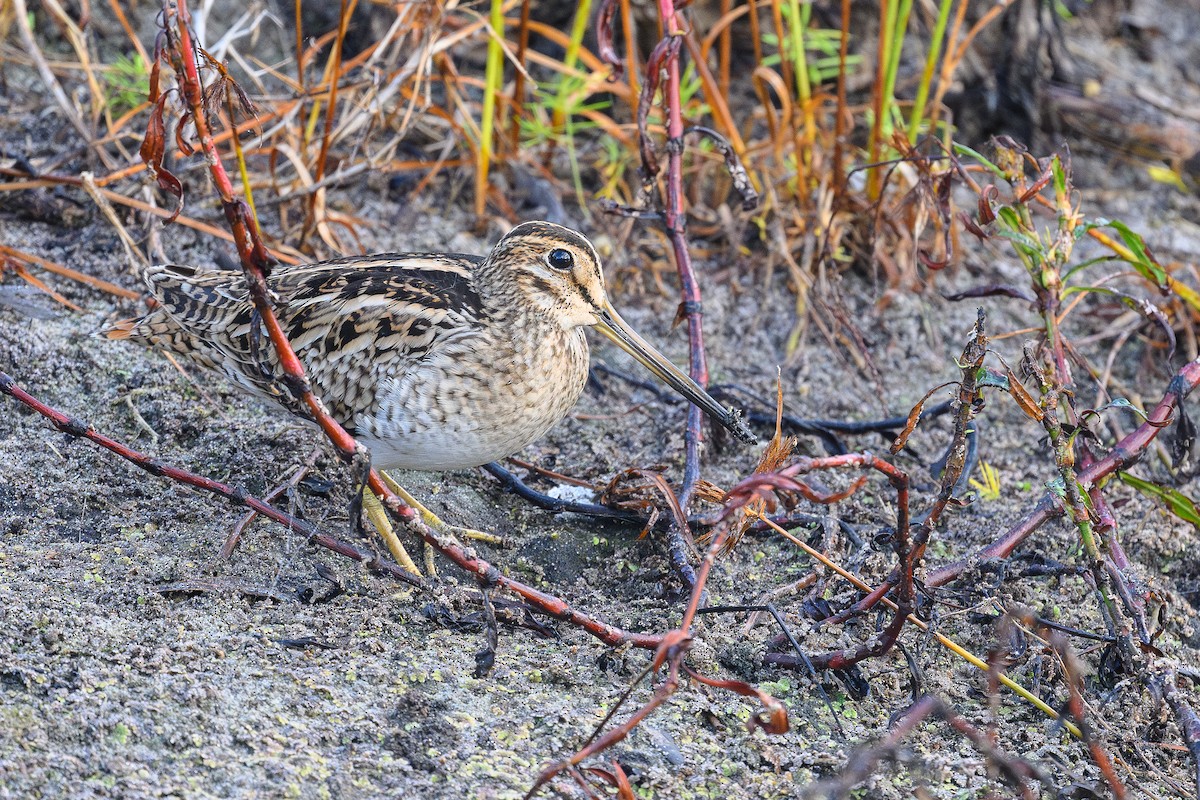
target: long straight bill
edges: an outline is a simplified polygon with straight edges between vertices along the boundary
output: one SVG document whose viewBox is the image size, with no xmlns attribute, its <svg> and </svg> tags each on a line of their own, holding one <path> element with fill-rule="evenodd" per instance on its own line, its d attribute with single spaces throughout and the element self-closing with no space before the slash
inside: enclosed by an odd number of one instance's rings
<svg viewBox="0 0 1200 800">
<path fill-rule="evenodd" d="M 752 444 L 758 440 L 738 413 L 721 405 L 694 381 L 630 328 L 615 310 L 609 305 L 600 312 L 597 329 L 641 364 L 656 377 L 693 403 L 744 442 Z"/>
</svg>

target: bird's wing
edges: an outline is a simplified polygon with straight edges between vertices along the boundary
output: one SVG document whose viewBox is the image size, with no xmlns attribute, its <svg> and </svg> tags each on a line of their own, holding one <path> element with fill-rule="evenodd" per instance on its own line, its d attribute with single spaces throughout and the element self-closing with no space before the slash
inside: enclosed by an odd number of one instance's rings
<svg viewBox="0 0 1200 800">
<path fill-rule="evenodd" d="M 348 426 L 371 406 L 382 373 L 407 370 L 452 342 L 475 335 L 485 311 L 473 274 L 478 257 L 440 254 L 381 254 L 275 269 L 268 282 L 276 312 L 292 345 L 307 369 L 309 381 L 336 419 Z M 275 400 L 299 415 L 308 415 L 277 380 L 282 375 L 273 346 L 250 300 L 242 273 L 163 264 L 147 271 L 146 280 L 160 307 L 132 326 L 112 336 L 137 340 L 177 352 L 206 367 L 220 371 L 241 388 Z"/>
</svg>

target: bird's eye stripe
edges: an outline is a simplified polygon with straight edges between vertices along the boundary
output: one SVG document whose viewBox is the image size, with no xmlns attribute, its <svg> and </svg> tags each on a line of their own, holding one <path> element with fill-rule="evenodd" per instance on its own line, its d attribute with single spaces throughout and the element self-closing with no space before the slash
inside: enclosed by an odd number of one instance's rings
<svg viewBox="0 0 1200 800">
<path fill-rule="evenodd" d="M 574 257 L 570 251 L 560 248 L 555 248 L 548 253 L 546 257 L 546 261 L 551 268 L 562 271 L 571 269 L 574 265 Z"/>
</svg>

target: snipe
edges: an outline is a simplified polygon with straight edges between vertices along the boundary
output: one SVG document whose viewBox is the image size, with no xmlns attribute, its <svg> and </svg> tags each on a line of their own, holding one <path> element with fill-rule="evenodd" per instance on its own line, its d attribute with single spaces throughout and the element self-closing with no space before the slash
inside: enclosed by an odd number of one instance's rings
<svg viewBox="0 0 1200 800">
<path fill-rule="evenodd" d="M 269 280 L 277 314 L 314 388 L 334 417 L 370 449 L 374 464 L 382 469 L 446 470 L 478 466 L 511 455 L 539 437 L 569 412 L 584 389 L 590 364 L 585 328 L 596 327 L 655 375 L 747 443 L 755 439 L 737 413 L 722 406 L 630 328 L 610 305 L 596 249 L 580 233 L 546 222 L 528 222 L 511 229 L 485 258 L 456 254 L 408 253 L 349 257 L 305 265 L 276 267 Z M 117 324 L 107 335 L 168 350 L 224 375 L 237 386 L 306 417 L 306 412 L 277 381 L 278 359 L 258 321 L 241 273 L 165 264 L 148 269 L 145 278 L 159 306 L 141 319 Z M 387 521 L 380 508 L 369 508 L 373 522 Z M 428 522 L 448 528 L 422 507 Z M 398 540 L 384 533 L 395 551 Z"/>
</svg>

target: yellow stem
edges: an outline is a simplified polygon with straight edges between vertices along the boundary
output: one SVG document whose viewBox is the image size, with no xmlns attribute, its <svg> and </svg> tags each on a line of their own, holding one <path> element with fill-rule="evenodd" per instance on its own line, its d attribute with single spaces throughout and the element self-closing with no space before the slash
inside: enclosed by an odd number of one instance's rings
<svg viewBox="0 0 1200 800">
<path fill-rule="evenodd" d="M 777 532 L 802 549 L 809 555 L 863 591 L 871 592 L 872 587 L 772 521 L 755 512 L 756 516 Z M 1082 733 L 1078 727 L 1068 720 L 1060 719 L 1060 715 L 1053 708 L 1002 672 L 997 674 L 998 681 L 1030 703 L 1048 717 L 1059 721 L 1068 732 L 1077 739 L 1082 739 Z M 987 663 L 940 633 L 933 632 L 933 636 L 944 646 L 977 668 L 986 672 L 990 669 Z M 909 615 L 907 620 L 923 631 L 929 632 L 929 626 L 913 615 Z M 898 607 L 894 602 L 885 597 L 881 601 L 894 610 Z"/>
</svg>

